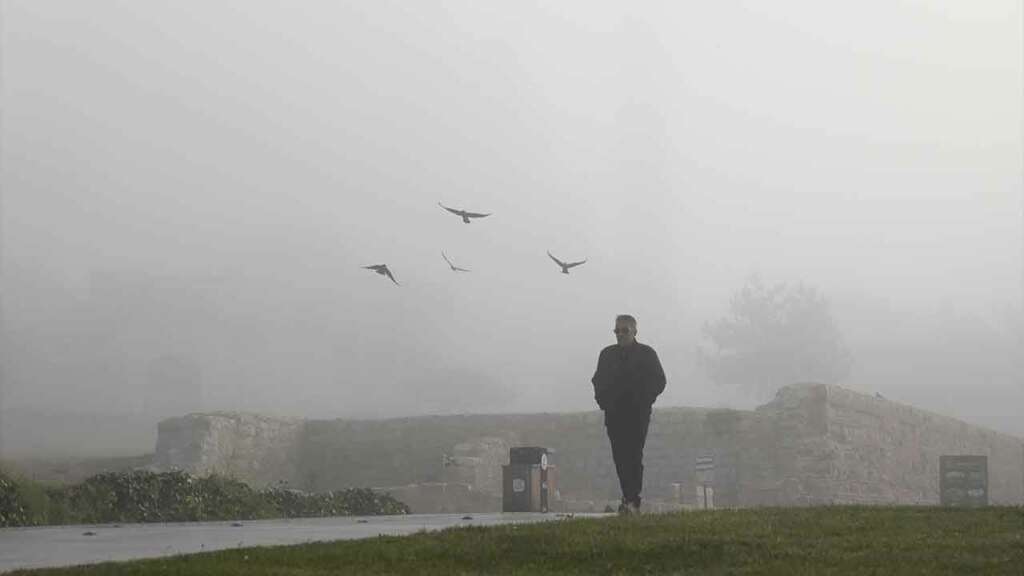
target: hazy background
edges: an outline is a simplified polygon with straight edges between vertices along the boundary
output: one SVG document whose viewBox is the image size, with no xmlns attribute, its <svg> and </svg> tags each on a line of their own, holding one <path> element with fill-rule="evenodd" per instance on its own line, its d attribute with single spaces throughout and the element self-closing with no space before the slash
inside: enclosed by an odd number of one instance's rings
<svg viewBox="0 0 1024 576">
<path fill-rule="evenodd" d="M 427 413 L 589 410 L 594 408 L 589 380 L 616 313 L 631 312 L 640 319 L 640 338 L 658 349 L 670 380 L 660 404 L 751 407 L 765 400 L 711 384 L 694 361 L 701 325 L 724 314 L 731 296 L 753 272 L 770 282 L 807 282 L 826 294 L 855 360 L 846 386 L 1024 436 L 1022 359 L 1022 19 L 1018 0 L 694 2 L 209 2 L 0 0 L 2 341 L 0 448 L 8 453 L 128 453 L 152 449 L 157 419 L 197 410 L 240 410 L 309 417 L 374 417 Z M 495 214 L 466 227 L 436 202 Z M 590 259 L 567 277 L 544 255 L 548 248 L 562 259 Z M 401 288 L 359 266 L 389 263 Z M 442 249 L 472 274 L 454 275 L 439 256 Z"/>
</svg>

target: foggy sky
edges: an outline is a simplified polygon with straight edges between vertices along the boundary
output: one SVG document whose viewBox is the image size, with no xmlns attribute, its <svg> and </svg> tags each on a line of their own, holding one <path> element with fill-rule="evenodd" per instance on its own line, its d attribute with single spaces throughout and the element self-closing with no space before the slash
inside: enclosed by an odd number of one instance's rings
<svg viewBox="0 0 1024 576">
<path fill-rule="evenodd" d="M 290 415 L 367 417 L 460 411 L 524 411 L 592 409 L 591 373 L 617 313 L 639 317 L 640 338 L 658 349 L 670 380 L 661 404 L 752 406 L 756 400 L 712 386 L 693 363 L 700 325 L 725 313 L 730 296 L 752 272 L 772 282 L 808 282 L 827 295 L 856 360 L 848 385 L 1024 436 L 1012 406 L 1024 403 L 1020 364 L 1022 141 L 1021 7 L 1014 0 L 952 1 L 638 3 L 574 2 L 71 2 L 2 0 L 0 165 L 4 368 L 3 411 L 139 412 L 153 409 L 154 363 L 163 357 L 195 368 L 202 389 L 198 409 L 248 410 Z M 438 202 L 495 214 L 468 226 L 439 209 Z M 544 253 L 590 262 L 564 277 Z M 359 267 L 379 262 L 390 265 L 402 287 Z M 455 276 L 440 258 L 441 249 L 472 273 Z"/>
</svg>

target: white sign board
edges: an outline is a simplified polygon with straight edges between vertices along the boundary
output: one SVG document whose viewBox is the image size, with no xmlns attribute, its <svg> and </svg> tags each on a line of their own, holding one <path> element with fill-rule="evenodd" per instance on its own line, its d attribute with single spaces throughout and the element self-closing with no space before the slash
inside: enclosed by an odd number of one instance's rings
<svg viewBox="0 0 1024 576">
<path fill-rule="evenodd" d="M 695 467 L 696 473 L 696 480 L 699 485 L 708 485 L 714 483 L 714 456 L 696 457 Z"/>
</svg>

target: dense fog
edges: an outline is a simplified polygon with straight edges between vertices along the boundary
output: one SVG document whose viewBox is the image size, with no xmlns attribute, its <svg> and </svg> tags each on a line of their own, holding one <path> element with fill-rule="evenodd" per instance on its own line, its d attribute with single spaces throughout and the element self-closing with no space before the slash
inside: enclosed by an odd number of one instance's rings
<svg viewBox="0 0 1024 576">
<path fill-rule="evenodd" d="M 638 3 L 584 2 L 179 2 L 2 0 L 0 167 L 2 326 L 0 449 L 7 453 L 130 453 L 151 448 L 158 419 L 197 411 L 230 410 L 315 418 L 365 418 L 438 413 L 596 410 L 590 380 L 600 348 L 611 343 L 614 315 L 627 312 L 639 318 L 639 340 L 657 348 L 669 379 L 658 405 L 755 407 L 775 392 L 713 379 L 701 359 L 710 325 L 730 314 L 730 304 L 748 283 L 809 287 L 821 296 L 849 355 L 849 368 L 833 383 L 1024 437 L 1024 322 L 1022 318 L 1022 43 L 1019 1 L 942 1 Z M 491 214 L 466 224 L 437 204 Z M 546 252 L 565 260 L 588 260 L 564 275 Z M 386 263 L 400 286 L 362 266 Z M 453 272 L 441 251 L 471 272 Z"/>
</svg>

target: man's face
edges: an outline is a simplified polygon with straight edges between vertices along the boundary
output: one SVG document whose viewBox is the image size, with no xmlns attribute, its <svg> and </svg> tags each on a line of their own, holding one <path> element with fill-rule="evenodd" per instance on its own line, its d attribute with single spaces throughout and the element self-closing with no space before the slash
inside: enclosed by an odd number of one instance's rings
<svg viewBox="0 0 1024 576">
<path fill-rule="evenodd" d="M 636 333 L 636 329 L 627 322 L 616 322 L 614 331 L 617 341 L 620 346 L 626 346 L 634 344 Z"/>
</svg>

